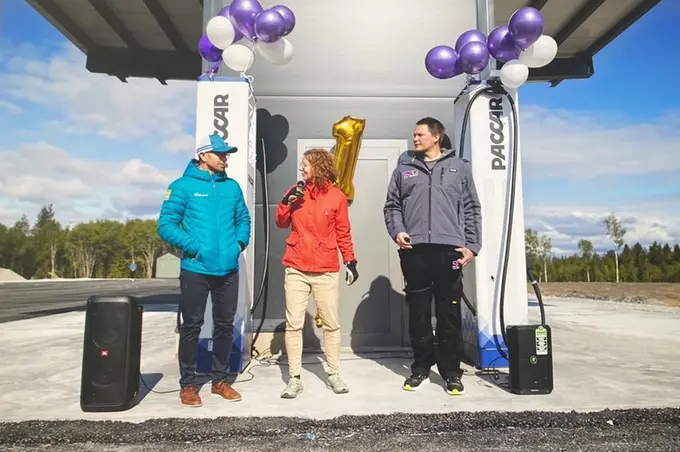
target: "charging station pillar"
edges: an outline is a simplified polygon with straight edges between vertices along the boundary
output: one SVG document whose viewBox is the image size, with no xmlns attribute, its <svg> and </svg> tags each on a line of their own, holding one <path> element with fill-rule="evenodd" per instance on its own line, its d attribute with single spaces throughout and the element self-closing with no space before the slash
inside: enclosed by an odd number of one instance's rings
<svg viewBox="0 0 680 452">
<path fill-rule="evenodd" d="M 202 75 L 197 84 L 196 142 L 198 146 L 199 137 L 217 133 L 228 143 L 237 147 L 238 151 L 228 157 L 226 175 L 237 181 L 242 190 L 251 219 L 251 228 L 250 243 L 239 259 L 239 301 L 234 323 L 234 339 L 230 361 L 230 373 L 241 373 L 250 362 L 252 343 L 252 320 L 251 311 L 254 296 L 255 222 L 256 134 L 256 106 L 250 83 L 245 78 L 218 77 L 209 78 Z M 197 372 L 205 374 L 210 371 L 212 363 L 213 324 L 212 311 L 212 296 L 208 296 L 203 326 L 200 333 Z"/>
<path fill-rule="evenodd" d="M 465 356 L 481 369 L 506 368 L 510 365 L 498 350 L 496 340 L 507 355 L 507 348 L 503 340 L 500 322 L 500 282 L 505 251 L 507 203 L 506 192 L 510 189 L 508 182 L 511 167 L 513 134 L 519 134 L 519 130 L 513 130 L 512 108 L 505 95 L 483 93 L 474 100 L 468 120 L 462 157 L 471 161 L 472 173 L 481 204 L 482 226 L 482 250 L 464 270 L 463 284 L 465 293 L 477 312 L 475 316 L 463 302 L 462 309 L 462 325 Z M 517 153 L 514 207 L 504 306 L 505 326 L 526 324 L 528 320 L 528 294 L 526 278 L 526 258 L 525 253 L 523 196 L 521 178 L 521 145 Z M 455 110 L 456 148 L 459 146 L 465 112 L 474 91 L 465 92 L 456 102 Z M 510 91 L 517 106 L 517 95 L 515 91 Z"/>
</svg>

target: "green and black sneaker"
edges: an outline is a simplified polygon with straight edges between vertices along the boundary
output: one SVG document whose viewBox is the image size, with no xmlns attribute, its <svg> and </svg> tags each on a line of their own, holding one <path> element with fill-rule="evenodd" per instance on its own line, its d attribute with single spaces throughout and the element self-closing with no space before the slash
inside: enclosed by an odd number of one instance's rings
<svg viewBox="0 0 680 452">
<path fill-rule="evenodd" d="M 455 376 L 445 378 L 446 388 L 446 392 L 450 395 L 460 395 L 464 394 L 464 385 L 463 385 L 460 377 Z"/>
<path fill-rule="evenodd" d="M 410 376 L 410 377 L 406 379 L 403 385 L 403 389 L 407 391 L 415 391 L 419 389 L 421 385 L 426 384 L 430 382 L 429 376 L 421 374 L 415 373 Z"/>
</svg>

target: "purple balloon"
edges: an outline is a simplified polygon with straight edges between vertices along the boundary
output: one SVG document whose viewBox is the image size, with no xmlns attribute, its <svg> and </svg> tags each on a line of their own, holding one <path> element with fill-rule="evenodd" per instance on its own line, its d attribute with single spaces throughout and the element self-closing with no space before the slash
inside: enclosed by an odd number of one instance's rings
<svg viewBox="0 0 680 452">
<path fill-rule="evenodd" d="M 247 38 L 252 41 L 254 41 L 256 37 L 254 26 L 255 19 L 259 13 L 263 11 L 263 7 L 258 0 L 234 0 L 229 7 L 229 18 L 235 28 L 243 34 Z"/>
<path fill-rule="evenodd" d="M 515 42 L 520 48 L 525 49 L 534 44 L 543 33 L 544 29 L 544 19 L 542 14 L 538 9 L 531 7 L 522 7 L 513 13 L 510 18 L 508 28 Z"/>
<path fill-rule="evenodd" d="M 459 54 L 462 48 L 462 47 L 471 42 L 480 42 L 486 45 L 487 40 L 485 35 L 481 32 L 475 29 L 472 29 L 467 31 L 460 35 L 456 42 L 455 49 Z"/>
<path fill-rule="evenodd" d="M 458 59 L 458 56 L 456 52 L 451 46 L 441 45 L 432 48 L 426 55 L 425 60 L 426 69 L 431 76 L 440 79 L 448 79 L 460 74 L 460 66 L 456 64 Z"/>
<path fill-rule="evenodd" d="M 276 5 L 269 9 L 276 11 L 283 17 L 285 24 L 285 28 L 283 36 L 286 36 L 292 32 L 295 26 L 296 22 L 296 17 L 291 9 L 283 5 Z"/>
<path fill-rule="evenodd" d="M 227 5 L 221 9 L 218 15 L 225 17 L 231 21 L 230 15 L 229 13 L 230 5 Z M 235 35 L 234 42 L 236 42 L 243 38 L 244 36 L 240 31 L 235 28 Z M 233 21 L 232 24 L 233 26 Z"/>
<path fill-rule="evenodd" d="M 458 56 L 458 60 L 463 71 L 468 74 L 478 74 L 487 67 L 490 57 L 489 52 L 485 44 L 477 41 L 466 43 L 461 49 Z"/>
<path fill-rule="evenodd" d="M 208 35 L 204 35 L 199 39 L 198 46 L 198 51 L 202 58 L 203 58 L 209 62 L 214 63 L 221 60 L 222 56 L 222 51 L 218 48 L 213 45 L 207 36 Z"/>
<path fill-rule="evenodd" d="M 283 36 L 285 29 L 285 22 L 283 17 L 276 11 L 268 9 L 257 15 L 255 19 L 254 26 L 255 35 L 262 41 L 267 42 L 275 42 Z"/>
<path fill-rule="evenodd" d="M 487 42 L 487 47 L 492 57 L 499 61 L 504 62 L 519 58 L 522 50 L 515 42 L 506 25 L 501 25 L 494 28 L 489 34 Z"/>
</svg>

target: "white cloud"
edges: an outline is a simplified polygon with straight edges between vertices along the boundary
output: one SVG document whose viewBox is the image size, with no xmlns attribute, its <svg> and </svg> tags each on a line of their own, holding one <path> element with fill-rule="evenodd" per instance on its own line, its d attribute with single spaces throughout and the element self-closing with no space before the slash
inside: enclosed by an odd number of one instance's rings
<svg viewBox="0 0 680 452">
<path fill-rule="evenodd" d="M 191 135 L 186 134 L 184 135 L 179 135 L 166 141 L 164 144 L 163 150 L 164 150 L 170 153 L 192 155 L 192 150 L 195 149 L 195 137 Z"/>
<path fill-rule="evenodd" d="M 614 206 L 574 204 L 569 205 L 539 204 L 526 204 L 525 209 L 525 226 L 530 227 L 542 234 L 551 237 L 554 253 L 558 255 L 575 253 L 579 239 L 590 240 L 599 253 L 613 249 L 613 244 L 606 234 L 602 219 L 611 213 L 620 218 L 627 231 L 624 238 L 625 242 L 631 246 L 637 242 L 647 246 L 655 241 L 672 245 L 680 242 L 680 208 L 678 204 L 679 195 L 653 199 Z"/>
<path fill-rule="evenodd" d="M 108 138 L 148 138 L 154 135 L 159 135 L 159 147 L 162 141 L 181 139 L 186 135 L 185 125 L 190 124 L 195 112 L 195 82 L 169 81 L 167 87 L 152 79 L 129 79 L 128 83 L 123 83 L 116 78 L 103 74 L 93 74 L 86 70 L 86 57 L 70 43 L 64 49 L 53 53 L 47 58 L 41 59 L 9 54 L 5 72 L 0 73 L 0 94 L 19 103 L 28 102 L 36 104 L 45 110 L 55 112 L 60 119 L 51 123 L 69 132 L 92 131 L 101 136 Z"/>
<path fill-rule="evenodd" d="M 24 110 L 19 106 L 13 103 L 4 100 L 0 100 L 0 109 L 1 109 L 13 114 L 21 114 Z"/>
<path fill-rule="evenodd" d="M 119 162 L 90 159 L 77 159 L 63 150 L 43 142 L 22 145 L 16 149 L 0 149 L 0 198 L 5 200 L 0 207 L 0 222 L 10 224 L 17 220 L 21 213 L 27 213 L 31 222 L 42 205 L 53 204 L 60 220 L 70 224 L 102 217 L 102 212 L 108 212 L 107 217 L 126 214 L 134 216 L 157 215 L 165 191 L 173 177 L 138 159 Z"/>
<path fill-rule="evenodd" d="M 532 105 L 524 105 L 519 108 L 524 174 L 539 178 L 590 178 L 599 176 L 628 174 L 635 175 L 659 172 L 671 172 L 680 173 L 680 161 L 677 157 L 677 151 L 680 147 L 680 113 L 663 115 L 650 121 L 641 122 L 608 112 L 587 112 L 552 110 Z"/>
</svg>

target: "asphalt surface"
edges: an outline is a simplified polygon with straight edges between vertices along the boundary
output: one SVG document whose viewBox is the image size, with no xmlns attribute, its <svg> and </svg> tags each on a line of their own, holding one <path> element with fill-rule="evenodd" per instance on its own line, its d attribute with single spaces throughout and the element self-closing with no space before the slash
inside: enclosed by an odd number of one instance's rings
<svg viewBox="0 0 680 452">
<path fill-rule="evenodd" d="M 37 450 L 51 446 L 53 451 L 216 451 L 405 451 L 409 450 L 442 451 L 617 451 L 680 451 L 680 408 L 664 409 L 606 410 L 592 413 L 498 412 L 455 412 L 444 414 L 402 414 L 367 416 L 342 416 L 328 421 L 278 417 L 264 418 L 170 419 L 155 419 L 136 424 L 122 422 L 66 421 L 33 421 L 0 424 L 0 449 L 11 451 Z"/>
<path fill-rule="evenodd" d="M 147 311 L 171 309 L 179 303 L 179 281 L 175 279 L 152 279 L 150 280 L 102 280 L 58 281 L 2 283 L 0 287 L 0 323 L 76 311 L 84 311 L 87 300 L 91 295 L 114 295 L 137 296 Z"/>
</svg>

